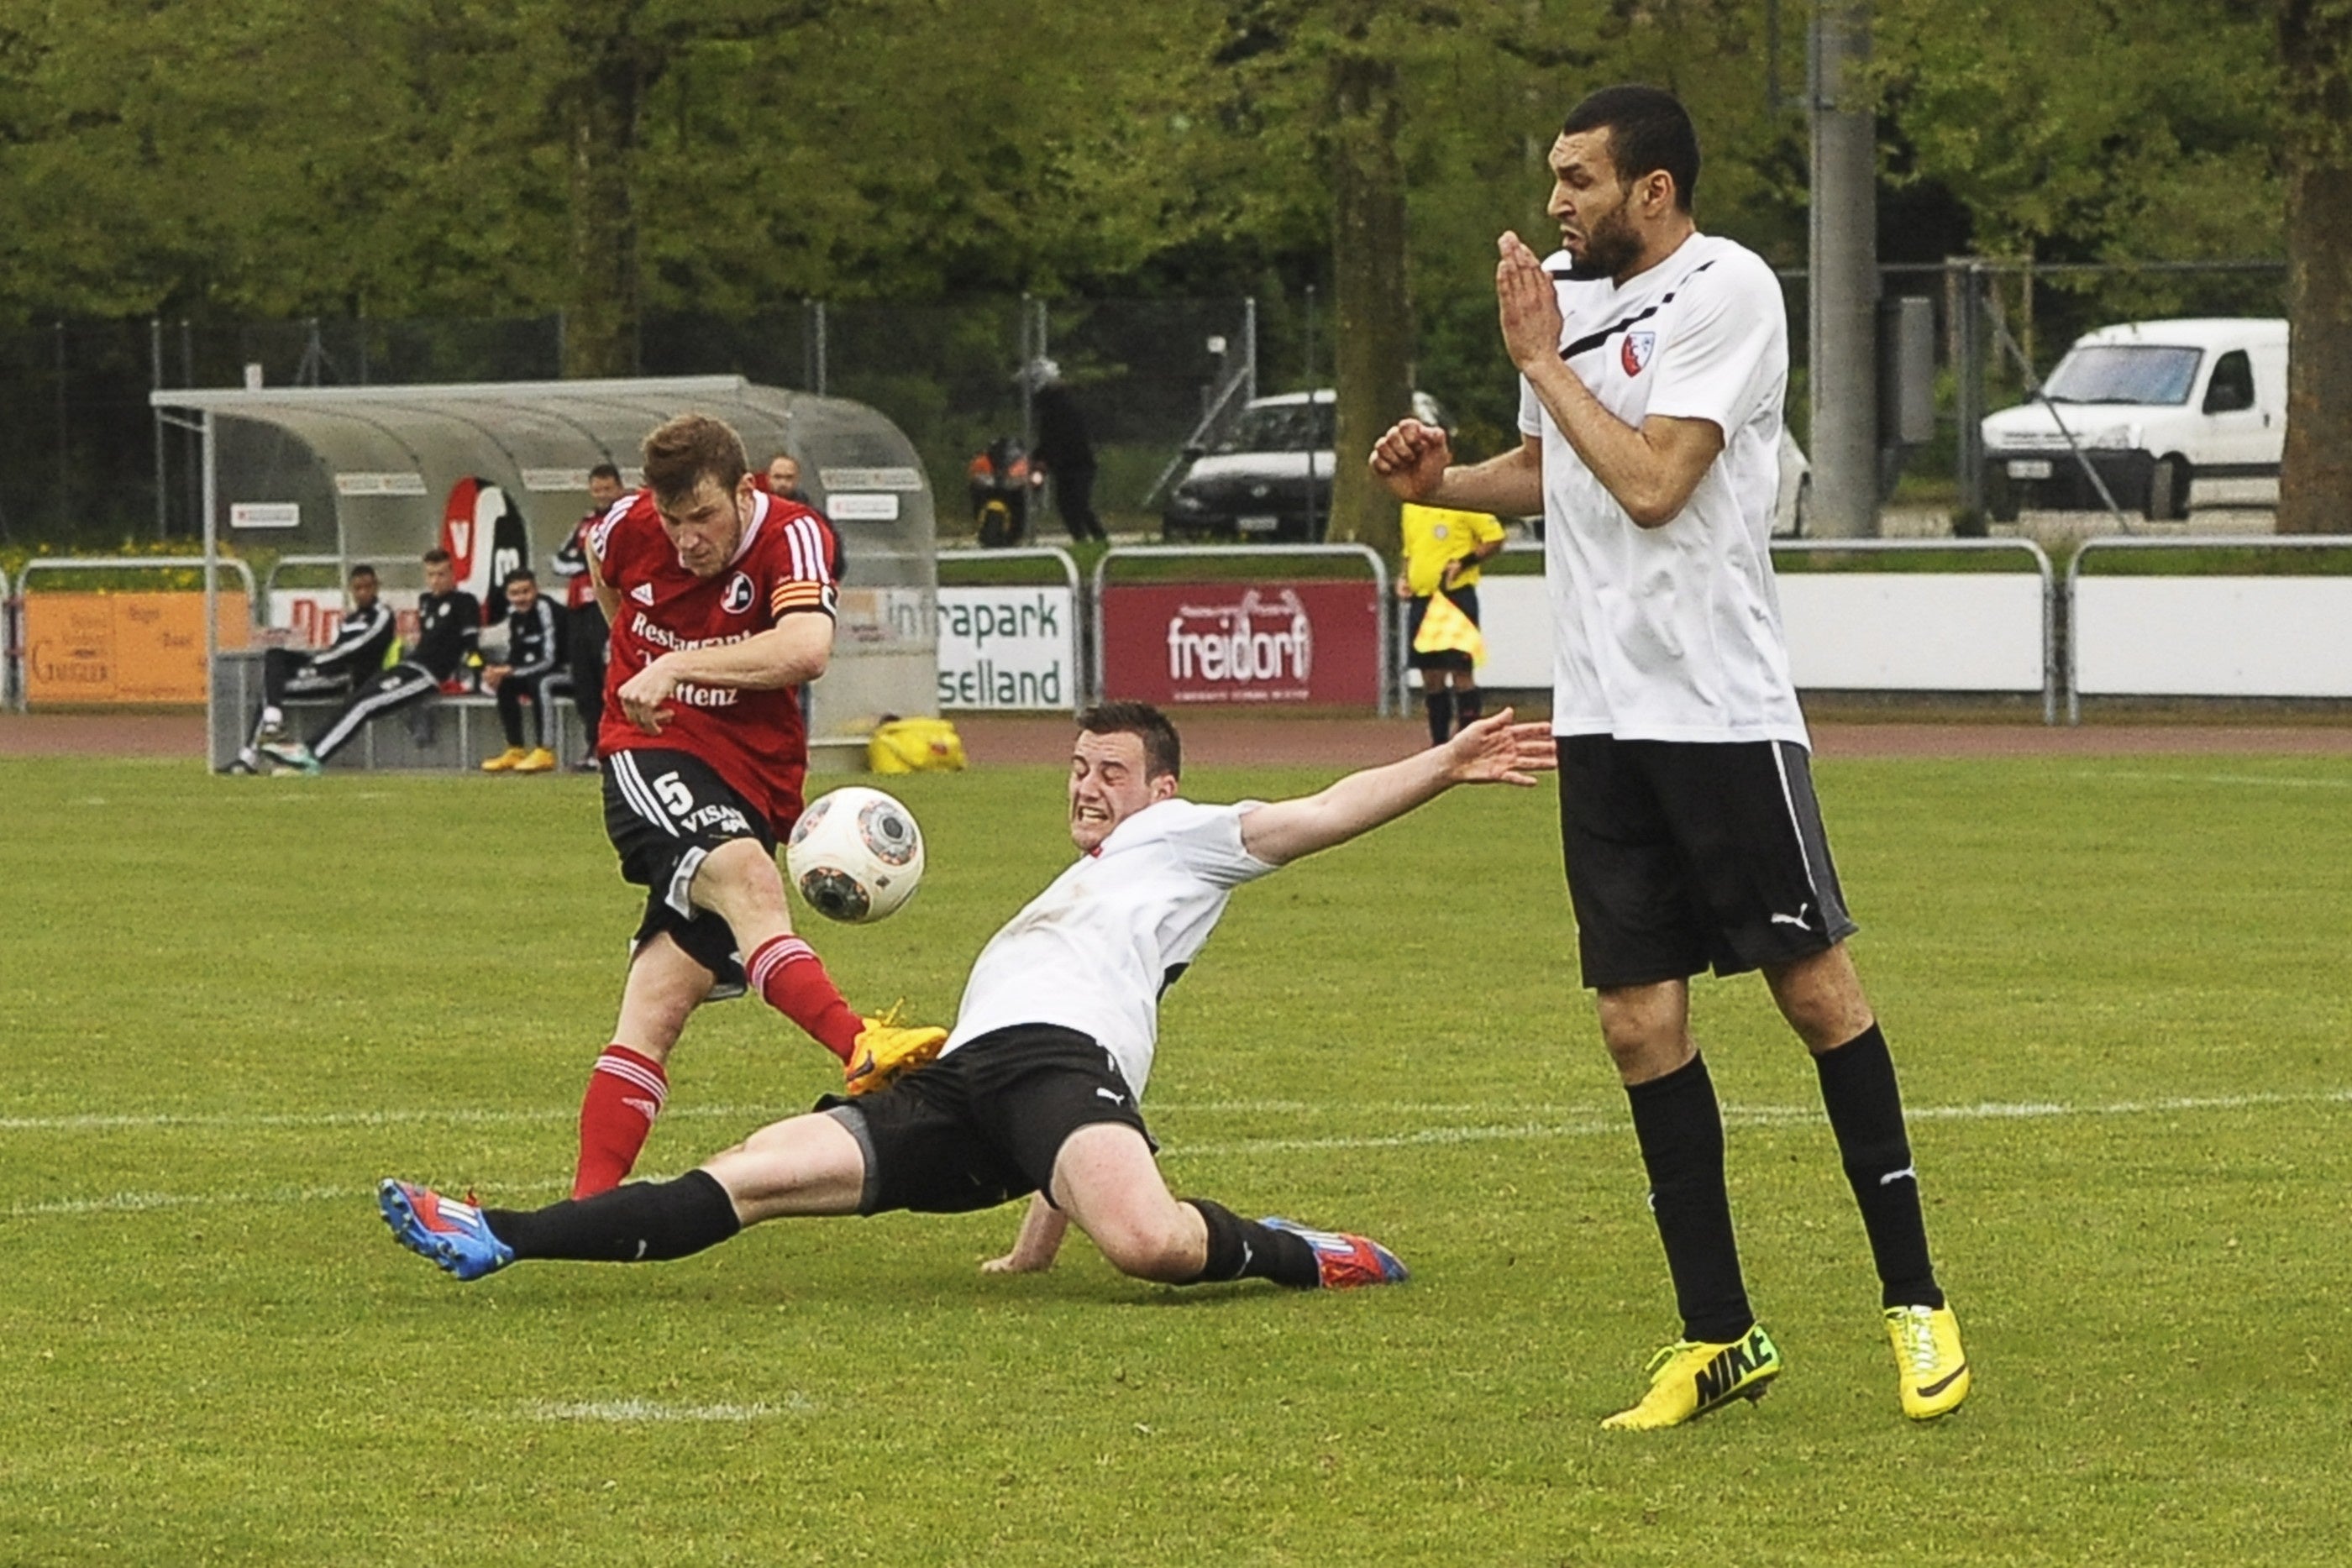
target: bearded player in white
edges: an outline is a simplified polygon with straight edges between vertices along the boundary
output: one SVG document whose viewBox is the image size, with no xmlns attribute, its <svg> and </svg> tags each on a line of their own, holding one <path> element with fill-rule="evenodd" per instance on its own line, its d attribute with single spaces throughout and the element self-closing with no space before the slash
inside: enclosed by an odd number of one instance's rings
<svg viewBox="0 0 2352 1568">
<path fill-rule="evenodd" d="M 983 1267 L 997 1272 L 1049 1268 L 1073 1221 L 1124 1274 L 1176 1285 L 1260 1277 L 1291 1288 L 1349 1288 L 1402 1281 L 1404 1265 L 1371 1239 L 1275 1219 L 1250 1222 L 1207 1198 L 1177 1199 L 1167 1189 L 1139 1109 L 1156 1048 L 1158 998 L 1202 950 L 1234 887 L 1403 815 L 1458 783 L 1530 784 L 1555 762 L 1549 727 L 1498 714 L 1410 758 L 1352 774 L 1314 796 L 1271 803 L 1201 805 L 1180 799 L 1181 748 L 1172 725 L 1147 704 L 1108 703 L 1080 716 L 1067 789 L 1070 834 L 1082 857 L 1000 931 L 974 962 L 954 1030 L 936 1061 L 854 1101 L 829 1096 L 814 1112 L 771 1125 L 673 1182 L 635 1184 L 530 1212 L 478 1208 L 400 1180 L 382 1183 L 379 1205 L 399 1241 L 465 1281 L 525 1259 L 633 1261 L 681 1258 L 726 1239 L 749 1224 L 790 1216 L 971 1211 L 1037 1193 L 1012 1251 Z"/>
<path fill-rule="evenodd" d="M 1768 549 L 1788 363 L 1784 302 L 1771 268 L 1736 242 L 1698 232 L 1692 214 L 1701 155 L 1689 116 L 1669 92 L 1632 84 L 1594 91 L 1569 114 L 1549 158 L 1562 249 L 1543 262 L 1515 234 L 1500 236 L 1496 287 L 1501 335 L 1521 374 L 1521 445 L 1484 464 L 1455 465 L 1444 431 L 1407 419 L 1376 444 L 1371 468 L 1406 501 L 1546 519 L 1562 837 L 1582 974 L 1627 1095 L 1684 1331 L 1654 1356 L 1644 1396 L 1602 1423 L 1619 1430 L 1671 1427 L 1764 1390 L 1782 1369 L 1779 1353 L 1748 1301 L 1731 1223 L 1720 1107 L 1690 1027 L 1689 977 L 1760 970 L 1780 1011 L 1814 1057 L 1825 1106 L 1880 1276 L 1883 1321 L 1898 1364 L 1900 1408 L 1914 1420 L 1946 1416 L 1967 1397 L 1972 1376 L 1931 1260 L 1893 1058 L 1845 944 L 1853 933 L 1810 778 L 1808 736 L 1790 674 Z"/>
</svg>

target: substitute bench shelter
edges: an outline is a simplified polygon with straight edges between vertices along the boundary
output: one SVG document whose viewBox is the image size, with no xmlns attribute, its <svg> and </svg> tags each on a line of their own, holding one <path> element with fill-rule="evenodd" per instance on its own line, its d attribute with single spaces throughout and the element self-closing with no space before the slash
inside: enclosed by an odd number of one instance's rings
<svg viewBox="0 0 2352 1568">
<path fill-rule="evenodd" d="M 528 563 L 550 588 L 549 562 L 586 511 L 588 469 L 609 461 L 635 486 L 644 434 L 675 414 L 695 411 L 724 419 L 741 434 L 755 470 L 780 450 L 799 459 L 807 498 L 835 521 L 845 561 L 834 662 L 811 695 L 812 757 L 857 748 L 880 716 L 936 713 L 935 519 L 932 496 L 911 442 L 883 415 L 859 403 L 714 377 L 448 385 L 155 392 L 153 405 L 201 436 L 211 764 L 224 768 L 235 756 L 258 697 L 257 654 L 222 651 L 218 562 L 224 555 L 347 572 L 354 562 L 375 565 L 392 593 L 419 581 L 418 557 L 438 542 L 453 551 L 462 585 L 489 603 L 507 570 Z M 469 767 L 496 724 L 465 724 L 467 699 L 443 699 L 460 707 L 459 723 L 402 727 L 352 751 L 363 766 Z M 289 625 L 273 609 L 266 591 L 252 607 L 257 623 Z"/>
</svg>

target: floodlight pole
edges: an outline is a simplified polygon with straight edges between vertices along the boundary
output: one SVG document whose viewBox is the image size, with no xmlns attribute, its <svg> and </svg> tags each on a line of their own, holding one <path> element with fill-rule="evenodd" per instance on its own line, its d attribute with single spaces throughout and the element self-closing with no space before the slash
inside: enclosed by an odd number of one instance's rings
<svg viewBox="0 0 2352 1568">
<path fill-rule="evenodd" d="M 1810 384 L 1813 479 L 1808 526 L 1824 538 L 1867 538 L 1878 533 L 1879 469 L 1876 355 L 1875 118 L 1860 76 L 1870 57 L 1870 0 L 1819 0 L 1811 25 L 1811 173 L 1809 287 Z"/>
</svg>

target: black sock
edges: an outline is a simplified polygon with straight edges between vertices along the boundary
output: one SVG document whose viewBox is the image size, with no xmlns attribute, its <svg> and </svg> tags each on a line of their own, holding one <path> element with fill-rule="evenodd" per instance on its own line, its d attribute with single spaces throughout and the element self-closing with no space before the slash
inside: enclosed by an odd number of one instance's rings
<svg viewBox="0 0 2352 1568">
<path fill-rule="evenodd" d="M 491 1232 L 514 1250 L 518 1258 L 624 1262 L 669 1260 L 688 1256 L 731 1238 L 741 1228 L 730 1197 L 716 1178 L 699 1168 L 667 1183 L 631 1183 L 585 1199 L 563 1201 L 535 1211 L 485 1209 L 482 1216 Z"/>
<path fill-rule="evenodd" d="M 1457 730 L 1476 723 L 1483 715 L 1483 694 L 1477 687 L 1456 688 L 1454 694 Z"/>
<path fill-rule="evenodd" d="M 1877 1024 L 1847 1043 L 1815 1057 L 1823 1102 L 1840 1148 L 1842 1161 L 1862 1215 L 1883 1289 L 1883 1306 L 1920 1305 L 1939 1309 L 1946 1303 L 1930 1263 L 1916 1176 L 1906 1131 L 1897 1081 L 1890 1051 Z"/>
<path fill-rule="evenodd" d="M 1437 687 L 1424 691 L 1424 706 L 1433 745 L 1442 745 L 1451 737 L 1454 706 L 1454 695 L 1448 688 Z"/>
<path fill-rule="evenodd" d="M 1183 1199 L 1203 1216 L 1208 1236 L 1207 1260 L 1200 1276 L 1184 1283 L 1218 1282 L 1247 1278 L 1265 1279 L 1290 1288 L 1315 1288 L 1320 1283 L 1319 1269 L 1312 1248 L 1302 1238 L 1242 1218 L 1211 1199 Z"/>
<path fill-rule="evenodd" d="M 1724 1137 L 1718 1103 L 1704 1060 L 1698 1057 L 1664 1077 L 1626 1088 L 1636 1134 L 1651 1184 L 1650 1203 L 1664 1245 L 1686 1339 L 1723 1344 L 1739 1340 L 1756 1322 L 1742 1282 L 1725 1179 Z"/>
</svg>

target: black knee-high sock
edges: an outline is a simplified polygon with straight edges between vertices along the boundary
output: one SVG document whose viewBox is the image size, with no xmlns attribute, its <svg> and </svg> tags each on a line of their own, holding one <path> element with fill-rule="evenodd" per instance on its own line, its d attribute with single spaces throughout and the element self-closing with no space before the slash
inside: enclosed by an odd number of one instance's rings
<svg viewBox="0 0 2352 1568">
<path fill-rule="evenodd" d="M 1442 745 L 1451 737 L 1454 707 L 1454 696 L 1451 690 L 1441 686 L 1424 690 L 1424 706 L 1433 745 Z"/>
<path fill-rule="evenodd" d="M 1201 1213 L 1206 1224 L 1208 1238 L 1207 1260 L 1200 1276 L 1184 1283 L 1219 1282 L 1246 1278 L 1262 1278 L 1290 1288 L 1317 1288 L 1320 1272 L 1312 1248 L 1300 1237 L 1242 1218 L 1210 1199 L 1190 1198 L 1183 1200 Z"/>
<path fill-rule="evenodd" d="M 1906 1130 L 1897 1081 L 1889 1049 L 1877 1024 L 1847 1043 L 1815 1057 L 1823 1102 L 1840 1148 L 1842 1162 L 1861 1211 L 1882 1285 L 1884 1306 L 1922 1305 L 1938 1309 L 1946 1304 L 1930 1263 L 1916 1170 Z"/>
<path fill-rule="evenodd" d="M 1483 692 L 1475 686 L 1466 688 L 1456 688 L 1454 692 L 1455 727 L 1457 730 L 1476 723 L 1483 715 Z"/>
<path fill-rule="evenodd" d="M 1720 1343 L 1738 1341 L 1756 1322 L 1742 1282 L 1725 1179 L 1724 1138 L 1718 1103 L 1704 1059 L 1697 1058 L 1664 1077 L 1626 1088 L 1635 1129 L 1651 1186 L 1650 1202 L 1664 1245 L 1686 1339 Z"/>
<path fill-rule="evenodd" d="M 698 1168 L 667 1183 L 630 1183 L 585 1199 L 563 1201 L 535 1211 L 485 1209 L 482 1217 L 492 1233 L 514 1250 L 518 1258 L 624 1262 L 668 1260 L 685 1257 L 730 1239 L 741 1228 L 730 1197 L 715 1177 Z"/>
</svg>

